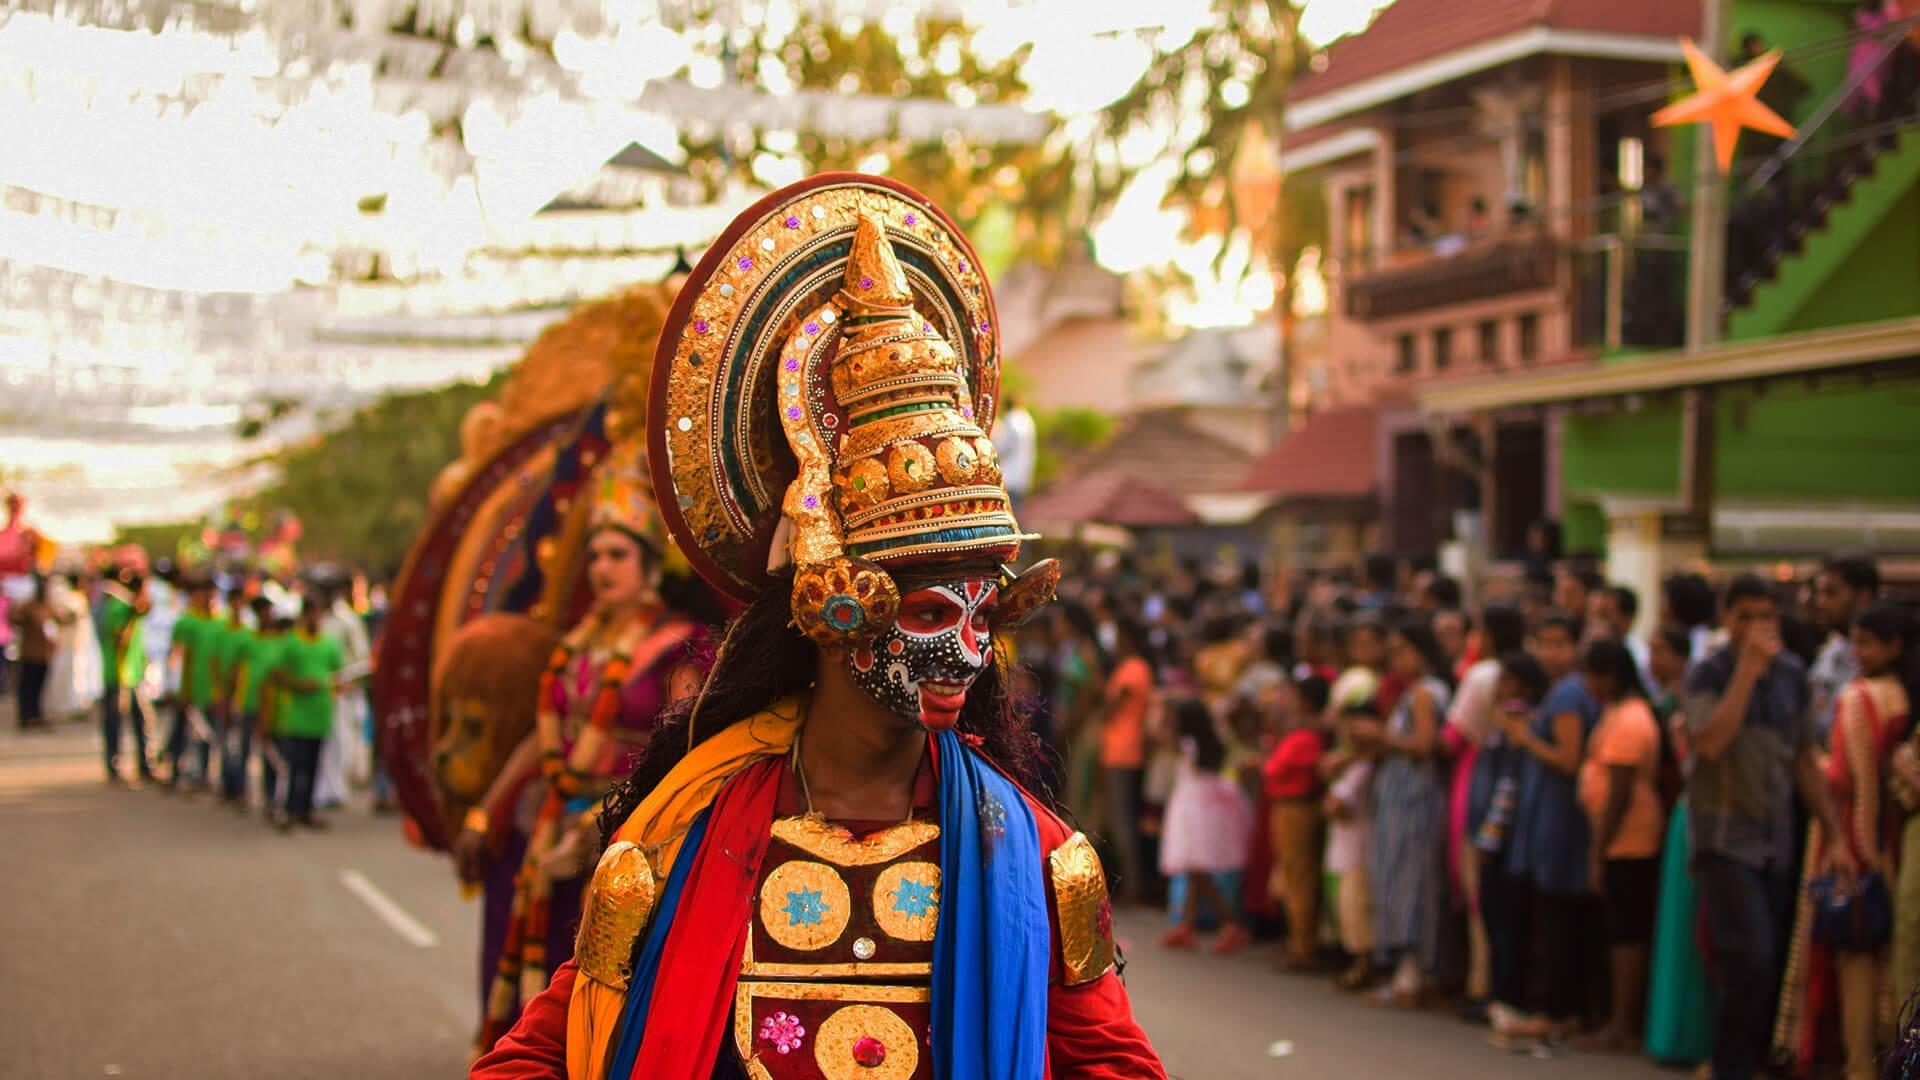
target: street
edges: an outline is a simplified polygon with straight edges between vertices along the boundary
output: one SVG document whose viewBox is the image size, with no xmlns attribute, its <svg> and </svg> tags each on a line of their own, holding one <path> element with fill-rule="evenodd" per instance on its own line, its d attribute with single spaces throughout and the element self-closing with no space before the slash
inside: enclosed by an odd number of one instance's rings
<svg viewBox="0 0 1920 1080">
<path fill-rule="evenodd" d="M 477 909 L 459 898 L 446 860 L 407 848 L 395 819 L 374 817 L 359 807 L 335 814 L 329 832 L 284 836 L 202 798 L 103 786 L 96 740 L 85 727 L 68 725 L 49 736 L 0 735 L 0 849 L 8 853 L 8 872 L 0 882 L 0 939 L 7 943 L 0 1025 L 8 1078 L 246 1078 L 392 1080 L 460 1075 L 477 1008 L 475 945 Z M 1550 1077 L 1571 1079 L 1682 1075 L 1634 1059 L 1566 1053 L 1545 1062 L 1488 1048 L 1483 1033 L 1442 1012 L 1387 1012 L 1329 992 L 1327 981 L 1273 975 L 1263 948 L 1231 959 L 1161 951 L 1154 917 L 1133 911 L 1120 918 L 1122 941 L 1131 945 L 1128 979 L 1138 1015 L 1175 1077 L 1238 1080 L 1293 1077 Z"/>
</svg>

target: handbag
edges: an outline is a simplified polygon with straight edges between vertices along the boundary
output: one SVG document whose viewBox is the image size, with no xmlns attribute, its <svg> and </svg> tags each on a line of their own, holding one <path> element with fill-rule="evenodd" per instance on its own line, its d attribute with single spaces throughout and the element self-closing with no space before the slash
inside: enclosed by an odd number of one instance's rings
<svg viewBox="0 0 1920 1080">
<path fill-rule="evenodd" d="M 1883 874 L 1875 871 L 1860 875 L 1850 888 L 1832 874 L 1815 876 L 1808 884 L 1808 897 L 1812 907 L 1812 938 L 1818 943 L 1836 952 L 1869 952 L 1878 950 L 1891 942 L 1894 905 Z"/>
</svg>

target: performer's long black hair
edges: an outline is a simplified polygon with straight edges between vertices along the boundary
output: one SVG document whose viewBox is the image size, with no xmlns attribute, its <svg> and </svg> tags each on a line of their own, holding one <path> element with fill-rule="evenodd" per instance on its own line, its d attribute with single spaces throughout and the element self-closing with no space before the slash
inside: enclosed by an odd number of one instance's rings
<svg viewBox="0 0 1920 1080">
<path fill-rule="evenodd" d="M 792 570 L 788 569 L 775 574 L 750 607 L 727 628 L 704 691 L 667 706 L 631 776 L 614 787 L 605 797 L 599 819 L 603 846 L 640 803 L 686 755 L 690 748 L 785 697 L 802 693 L 815 682 L 821 650 L 792 626 L 790 605 Z M 1013 693 L 1011 671 L 1004 649 L 997 649 L 995 660 L 970 689 L 958 721 L 958 731 L 979 740 L 978 749 L 1016 781 L 1032 792 L 1040 745 Z M 832 722 L 832 717 L 815 717 L 812 722 Z M 687 732 L 690 719 L 695 725 L 691 740 Z"/>
</svg>

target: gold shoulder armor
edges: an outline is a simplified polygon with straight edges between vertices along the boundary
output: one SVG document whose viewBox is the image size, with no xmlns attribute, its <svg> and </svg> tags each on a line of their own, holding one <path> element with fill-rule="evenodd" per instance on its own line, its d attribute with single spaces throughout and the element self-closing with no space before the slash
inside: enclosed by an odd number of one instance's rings
<svg viewBox="0 0 1920 1080">
<path fill-rule="evenodd" d="M 1084 834 L 1077 832 L 1049 855 L 1050 876 L 1058 915 L 1064 980 L 1067 986 L 1077 986 L 1097 979 L 1115 966 L 1111 911 L 1104 872 L 1094 847 Z"/>
<path fill-rule="evenodd" d="M 622 841 L 611 844 L 601 857 L 587 889 L 574 955 L 581 973 L 608 987 L 625 991 L 631 979 L 634 948 L 640 933 L 645 929 L 656 901 L 657 885 L 654 872 L 640 846 Z"/>
</svg>

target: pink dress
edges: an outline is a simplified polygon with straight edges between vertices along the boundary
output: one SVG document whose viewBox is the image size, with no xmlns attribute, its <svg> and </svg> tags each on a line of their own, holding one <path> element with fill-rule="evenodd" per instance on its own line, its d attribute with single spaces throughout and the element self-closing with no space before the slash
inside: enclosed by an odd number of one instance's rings
<svg viewBox="0 0 1920 1080">
<path fill-rule="evenodd" d="M 1191 747 L 1183 747 L 1183 759 L 1165 811 L 1159 869 L 1166 875 L 1239 871 L 1246 867 L 1254 827 L 1253 810 L 1247 795 L 1236 782 L 1218 773 L 1203 771 L 1194 764 Z"/>
</svg>

